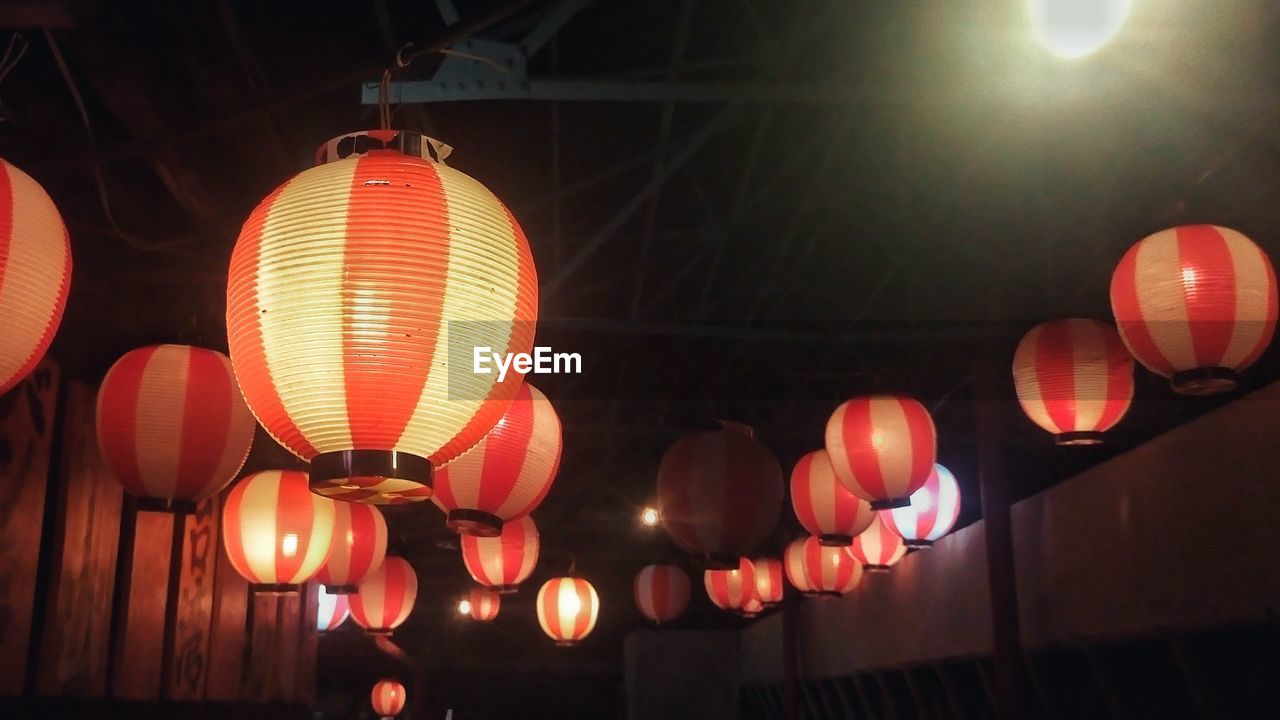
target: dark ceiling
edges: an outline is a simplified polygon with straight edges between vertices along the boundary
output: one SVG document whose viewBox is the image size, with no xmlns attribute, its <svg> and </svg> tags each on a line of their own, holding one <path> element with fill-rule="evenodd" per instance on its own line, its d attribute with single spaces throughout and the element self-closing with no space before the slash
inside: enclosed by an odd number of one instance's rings
<svg viewBox="0 0 1280 720">
<path fill-rule="evenodd" d="M 450 162 L 489 186 L 512 207 L 531 240 L 543 287 L 539 344 L 583 355 L 582 376 L 535 377 L 565 421 L 565 456 L 559 480 L 535 518 L 543 532 L 544 555 L 528 590 L 508 601 L 494 625 L 478 628 L 455 621 L 451 602 L 469 584 L 437 511 L 428 506 L 392 509 L 393 550 L 409 557 L 423 579 L 418 608 L 396 640 L 432 670 L 434 702 L 460 708 L 454 718 L 604 716 L 618 702 L 623 636 L 641 621 L 630 600 L 630 577 L 644 563 L 675 554 L 660 536 L 636 527 L 635 511 L 652 497 L 657 461 L 671 441 L 723 418 L 750 423 L 786 466 L 819 443 L 826 416 L 846 396 L 873 390 L 910 392 L 933 407 L 940 432 L 940 459 L 956 472 L 965 495 L 962 523 L 978 518 L 974 402 L 997 402 L 1012 493 L 1026 496 L 1217 404 L 1173 396 L 1164 381 L 1140 369 L 1136 405 L 1102 449 L 1058 449 L 1019 413 L 1005 372 L 994 394 L 973 391 L 974 364 L 1006 367 L 1015 339 L 1037 321 L 1066 316 L 1107 317 L 1110 270 L 1130 243 L 1180 221 L 1234 226 L 1280 257 L 1276 4 L 1268 1 L 1140 3 L 1115 44 L 1080 62 L 1056 61 L 1034 42 L 1026 26 L 1023 0 L 983 2 L 653 0 L 587 3 L 529 62 L 530 75 L 626 82 L 671 80 L 806 91 L 807 103 L 777 97 L 725 102 L 458 102 L 395 107 L 395 125 L 429 132 L 456 147 Z M 52 353 L 73 374 L 94 383 L 117 356 L 138 345 L 171 340 L 225 349 L 224 288 L 228 258 L 241 220 L 266 192 L 306 165 L 314 147 L 333 135 L 377 125 L 377 108 L 360 104 L 360 82 L 375 80 L 404 42 L 426 47 L 451 33 L 435 3 L 403 0 L 315 2 L 27 2 L 0 5 L 0 40 L 28 50 L 0 83 L 0 153 L 46 185 L 70 224 L 75 261 L 71 300 Z M 598 631 L 576 650 L 558 650 L 536 629 L 532 590 L 572 562 L 599 588 L 604 604 Z M 321 686 L 330 710 L 362 706 L 365 676 L 386 672 L 390 662 L 349 627 L 322 642 Z M 482 30 L 480 37 L 519 41 L 561 3 L 533 2 Z M 731 626 L 698 591 L 686 627 Z M 504 10 L 510 3 L 456 0 L 462 26 Z M 1244 378 L 1247 387 L 1280 378 L 1280 352 L 1274 349 Z M 250 470 L 290 461 L 269 439 L 259 436 Z M 429 78 L 444 56 L 428 53 L 394 78 Z M 53 38 L 84 106 L 83 118 L 44 31 Z M 779 547 L 796 525 L 787 512 L 776 538 Z"/>
</svg>

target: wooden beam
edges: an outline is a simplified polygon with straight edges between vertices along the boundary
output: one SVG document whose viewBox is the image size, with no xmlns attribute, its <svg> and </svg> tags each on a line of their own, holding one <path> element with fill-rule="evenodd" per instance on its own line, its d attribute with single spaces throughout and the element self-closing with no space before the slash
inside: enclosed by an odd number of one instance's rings
<svg viewBox="0 0 1280 720">
<path fill-rule="evenodd" d="M 182 534 L 182 550 L 178 596 L 174 608 L 173 635 L 168 664 L 164 695 L 167 699 L 199 701 L 204 699 L 209 663 L 209 652 L 218 548 L 219 501 L 216 496 L 200 502 L 195 513 L 186 517 Z"/>
</svg>

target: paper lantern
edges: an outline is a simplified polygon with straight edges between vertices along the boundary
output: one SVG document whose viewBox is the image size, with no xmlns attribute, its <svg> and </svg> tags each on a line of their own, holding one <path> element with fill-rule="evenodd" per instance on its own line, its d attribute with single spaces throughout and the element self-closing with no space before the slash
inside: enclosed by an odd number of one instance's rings
<svg viewBox="0 0 1280 720">
<path fill-rule="evenodd" d="M 1027 416 L 1040 427 L 1053 434 L 1058 445 L 1084 445 L 1101 443 L 1104 432 L 1113 427 L 1127 412 L 1134 394 L 1133 361 L 1115 329 L 1105 323 L 1086 319 L 1069 319 L 1047 322 L 1035 327 L 1023 337 L 1016 350 L 1013 362 L 1013 378 L 1018 399 Z"/>
<path fill-rule="evenodd" d="M 468 595 L 469 607 L 467 615 L 473 620 L 484 622 L 492 621 L 497 617 L 501 604 L 501 595 L 482 588 L 474 588 Z"/>
<path fill-rule="evenodd" d="M 379 569 L 359 585 L 357 593 L 349 596 L 351 618 L 370 635 L 379 636 L 391 635 L 394 630 L 404 623 L 413 609 L 418 590 L 418 579 L 412 567 L 403 557 L 387 556 Z"/>
<path fill-rule="evenodd" d="M 1110 298 L 1119 333 L 1134 358 L 1155 373 L 1171 378 L 1173 389 L 1183 394 L 1204 395 L 1228 391 L 1235 387 L 1237 373 L 1253 364 L 1267 347 L 1274 333 L 1277 316 L 1277 291 L 1274 270 L 1265 252 L 1240 232 L 1212 225 L 1185 225 L 1157 232 L 1138 242 L 1123 256 L 1111 279 Z"/>
<path fill-rule="evenodd" d="M 817 536 L 822 543 L 829 545 L 846 546 L 873 521 L 875 512 L 867 501 L 853 494 L 836 476 L 825 449 L 807 453 L 798 461 L 791 474 L 791 501 L 797 518 L 806 531 Z"/>
<path fill-rule="evenodd" d="M 335 502 L 335 534 L 330 556 L 317 574 L 317 580 L 327 586 L 330 593 L 349 594 L 357 592 L 357 586 L 379 569 L 384 561 L 387 543 L 387 526 L 382 513 L 373 506 L 344 502 Z"/>
<path fill-rule="evenodd" d="M 725 423 L 722 430 L 685 437 L 673 445 L 662 458 L 658 475 L 659 516 L 664 527 L 675 543 L 709 568 L 724 569 L 735 567 L 740 556 L 749 552 L 765 540 L 777 521 L 783 494 L 782 473 L 777 459 L 768 448 L 753 439 L 751 428 L 734 423 Z"/>
<path fill-rule="evenodd" d="M 821 594 L 810 580 L 805 566 L 806 558 L 805 553 L 808 536 L 792 541 L 785 550 L 783 556 L 783 566 L 785 575 L 789 583 L 799 591 L 802 596 L 810 597 L 817 596 Z"/>
<path fill-rule="evenodd" d="M 832 466 L 839 480 L 857 496 L 869 501 L 874 510 L 905 506 L 911 494 L 924 484 L 935 460 L 936 448 L 936 431 L 928 410 L 916 400 L 906 397 L 881 395 L 858 397 L 845 402 L 834 411 L 826 426 L 825 442 Z"/>
<path fill-rule="evenodd" d="M 61 321 L 68 294 L 72 263 L 69 239 L 62 219 L 52 200 L 38 183 L 18 168 L 0 158 L 0 318 L 5 319 L 0 337 L 0 394 L 5 393 L 28 375 L 45 354 Z"/>
<path fill-rule="evenodd" d="M 573 646 L 593 631 L 599 611 L 599 598 L 595 589 L 589 582 L 581 578 L 567 576 L 554 578 L 545 582 L 539 591 L 536 602 L 538 621 L 544 632 L 555 641 L 558 646 Z"/>
<path fill-rule="evenodd" d="M 433 500 L 447 515 L 446 524 L 460 533 L 487 536 L 498 536 L 504 521 L 526 515 L 538 506 L 550 488 L 558 469 L 562 446 L 561 423 L 552 405 L 540 391 L 526 383 L 520 388 L 515 400 L 497 424 L 479 444 L 436 471 Z"/>
<path fill-rule="evenodd" d="M 477 583 L 493 591 L 506 594 L 517 591 L 519 584 L 529 577 L 537 563 L 540 545 L 539 534 L 531 516 L 526 516 L 505 524 L 499 537 L 461 536 L 461 554 L 467 571 Z"/>
<path fill-rule="evenodd" d="M 782 601 L 784 589 L 783 582 L 784 574 L 782 561 L 774 558 L 760 557 L 753 560 L 753 572 L 756 588 L 756 596 L 764 607 L 772 607 Z"/>
<path fill-rule="evenodd" d="M 233 568 L 250 583 L 255 592 L 291 592 L 315 576 L 327 558 L 331 547 L 335 521 L 334 502 L 309 492 L 307 473 L 293 470 L 269 470 L 248 475 L 235 484 L 227 496 L 222 516 L 223 547 Z"/>
<path fill-rule="evenodd" d="M 479 442 L 502 416 L 522 381 L 515 367 L 498 383 L 496 373 L 473 372 L 474 351 L 513 354 L 530 352 L 537 313 L 537 279 L 528 244 L 518 224 L 498 199 L 475 179 L 432 159 L 430 142 L 416 134 L 373 130 L 333 140 L 319 154 L 320 165 L 300 173 L 270 194 L 249 216 L 232 253 L 227 288 L 227 328 L 232 361 L 249 407 L 272 437 L 310 464 L 314 491 L 348 500 L 381 504 L 428 499 L 433 470 Z"/>
<path fill-rule="evenodd" d="M 849 548 L 854 558 L 861 562 L 865 570 L 875 573 L 885 573 L 902 558 L 907 549 L 903 539 L 898 533 L 887 527 L 878 516 L 869 528 L 855 538 L 854 542 Z"/>
<path fill-rule="evenodd" d="M 839 597 L 851 591 L 860 582 L 863 572 L 863 564 L 857 559 L 852 551 L 852 547 L 823 545 L 816 537 L 811 536 L 803 540 L 797 559 L 812 594 L 828 597 Z"/>
<path fill-rule="evenodd" d="M 349 615 L 349 603 L 346 595 L 328 593 L 322 585 L 319 589 L 317 613 L 317 630 L 322 633 L 330 631 L 341 625 Z"/>
<path fill-rule="evenodd" d="M 375 714 L 386 720 L 399 714 L 405 707 L 407 696 L 405 689 L 401 683 L 391 679 L 384 679 L 377 682 L 372 689 L 371 702 Z"/>
<path fill-rule="evenodd" d="M 636 606 L 645 617 L 656 624 L 668 622 L 680 616 L 686 608 L 690 597 L 690 585 L 688 577 L 682 569 L 674 565 L 648 565 L 640 570 L 634 578 L 633 589 Z"/>
<path fill-rule="evenodd" d="M 241 395 L 227 357 L 215 351 L 181 345 L 163 344 L 136 349 L 121 356 L 106 374 L 97 397 L 96 433 L 104 462 L 129 493 L 138 497 L 141 509 L 194 512 L 198 501 L 216 494 L 235 478 L 250 450 L 256 425 Z"/>
<path fill-rule="evenodd" d="M 750 559 L 744 557 L 739 559 L 738 567 L 726 570 L 713 569 L 704 571 L 704 583 L 708 596 L 715 605 L 722 609 L 737 612 L 742 610 L 752 598 L 756 597 L 754 566 Z"/>
<path fill-rule="evenodd" d="M 760 614 L 766 607 L 764 603 L 757 597 L 752 597 L 742 609 L 739 613 L 742 617 L 749 618 L 753 618 Z"/>
<path fill-rule="evenodd" d="M 951 530 L 957 520 L 960 509 L 960 493 L 958 484 L 953 474 L 941 464 L 936 464 L 925 485 L 914 493 L 909 506 L 879 512 L 879 518 L 887 529 L 902 537 L 907 547 L 928 547 Z"/>
</svg>

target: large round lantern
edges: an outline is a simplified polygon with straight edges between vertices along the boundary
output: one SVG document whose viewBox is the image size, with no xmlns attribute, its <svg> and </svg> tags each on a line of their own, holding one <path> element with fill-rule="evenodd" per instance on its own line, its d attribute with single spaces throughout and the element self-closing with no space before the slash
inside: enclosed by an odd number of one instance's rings
<svg viewBox="0 0 1280 720">
<path fill-rule="evenodd" d="M 227 495 L 222 516 L 223 547 L 233 568 L 250 583 L 255 592 L 293 592 L 315 575 L 328 557 L 331 546 L 335 521 L 334 502 L 309 492 L 307 473 L 293 470 L 272 470 L 251 474 L 240 480 Z"/>
<path fill-rule="evenodd" d="M 322 585 L 319 589 L 317 608 L 317 630 L 322 633 L 330 631 L 341 625 L 349 615 L 349 604 L 347 596 L 329 593 Z"/>
<path fill-rule="evenodd" d="M 863 572 L 863 565 L 852 552 L 850 547 L 824 545 L 815 537 L 804 538 L 799 560 L 812 593 L 822 596 L 833 597 L 841 596 L 851 591 L 860 582 Z"/>
<path fill-rule="evenodd" d="M 518 366 L 511 366 L 499 383 L 495 362 L 475 373 L 477 360 L 530 352 L 537 313 L 537 279 L 527 240 L 507 208 L 479 182 L 437 160 L 439 145 L 413 133 L 373 131 L 336 138 L 317 154 L 321 164 L 299 174 L 271 193 L 249 216 L 232 253 L 227 288 L 227 328 L 232 361 L 249 407 L 277 441 L 310 463 L 314 491 L 345 499 L 379 504 L 428 499 L 433 465 L 443 465 L 480 441 L 504 413 L 522 380 Z"/>
<path fill-rule="evenodd" d="M 668 622 L 680 616 L 686 608 L 690 597 L 690 585 L 688 577 L 682 569 L 674 565 L 650 565 L 641 569 L 634 578 L 633 587 L 636 606 L 645 617 L 656 624 Z"/>
<path fill-rule="evenodd" d="M 372 689 L 371 702 L 374 712 L 384 720 L 388 720 L 402 712 L 405 706 L 407 697 L 406 691 L 402 684 L 392 679 L 384 679 L 377 682 Z"/>
<path fill-rule="evenodd" d="M 334 540 L 329 558 L 317 574 L 316 579 L 328 587 L 329 592 L 340 594 L 349 594 L 357 592 L 357 586 L 381 567 L 385 556 L 387 543 L 387 526 L 382 513 L 374 506 L 343 502 L 335 502 L 336 515 Z"/>
<path fill-rule="evenodd" d="M 4 318 L 3 330 L 0 334 L 0 394 L 6 392 L 27 376 L 45 354 L 61 321 L 68 294 L 72 263 L 69 239 L 62 219 L 52 200 L 38 183 L 18 168 L 0 158 L 0 317 Z"/>
<path fill-rule="evenodd" d="M 599 613 L 599 598 L 593 586 L 582 578 L 568 576 L 549 579 L 539 590 L 536 603 L 538 621 L 544 632 L 555 641 L 558 646 L 571 646 L 577 644 L 593 630 Z"/>
<path fill-rule="evenodd" d="M 802 596 L 810 597 L 820 595 L 820 593 L 811 581 L 805 566 L 806 558 L 806 545 L 811 536 L 806 536 L 792 541 L 785 550 L 783 556 L 783 569 L 788 582 L 800 592 Z"/>
<path fill-rule="evenodd" d="M 958 484 L 953 474 L 941 464 L 936 464 L 926 484 L 912 495 L 910 506 L 879 512 L 879 518 L 885 528 L 902 537 L 907 547 L 928 547 L 951 530 L 957 520 L 960 509 L 960 493 Z"/>
<path fill-rule="evenodd" d="M 461 536 L 461 554 L 467 571 L 477 583 L 495 592 L 504 593 L 517 592 L 519 584 L 529 577 L 537 563 L 540 545 L 539 533 L 531 517 L 526 516 L 505 524 L 499 537 L 485 537 L 466 535 Z"/>
<path fill-rule="evenodd" d="M 389 635 L 407 619 L 413 608 L 418 590 L 417 576 L 410 564 L 401 557 L 387 556 L 379 570 L 360 584 L 357 593 L 349 596 L 352 619 L 370 635 L 381 636 Z"/>
<path fill-rule="evenodd" d="M 1185 225 L 1158 232 L 1136 243 L 1122 258 L 1113 275 L 1110 290 L 1111 304 L 1121 338 L 1136 359 L 1153 372 L 1170 378 L 1175 392 L 1203 396 L 1234 389 L 1237 373 L 1254 363 L 1271 341 L 1277 318 L 1277 287 L 1273 267 L 1265 252 L 1242 233 L 1213 225 Z"/>
<path fill-rule="evenodd" d="M 135 349 L 122 356 L 107 372 L 97 397 L 96 432 L 104 461 L 129 493 L 139 498 L 139 508 L 194 512 L 198 501 L 217 493 L 235 478 L 250 450 L 256 425 L 243 399 L 227 357 L 216 351 L 182 345 L 164 344 Z"/>
<path fill-rule="evenodd" d="M 907 505 L 911 493 L 924 484 L 935 460 L 936 448 L 936 431 L 928 410 L 916 400 L 904 396 L 860 396 L 845 402 L 834 411 L 826 426 L 825 442 L 832 466 L 838 478 L 854 494 L 870 502 L 873 509 L 885 509 Z"/>
<path fill-rule="evenodd" d="M 433 500 L 447 515 L 446 524 L 460 533 L 487 536 L 497 536 L 506 520 L 526 515 L 539 505 L 549 489 L 557 473 L 562 447 L 561 424 L 553 406 L 540 391 L 525 382 L 502 418 L 480 443 L 436 471 Z"/>
<path fill-rule="evenodd" d="M 818 450 L 807 454 L 798 461 L 791 474 L 791 501 L 797 518 L 806 531 L 819 537 L 820 541 L 827 545 L 846 546 L 873 521 L 875 512 L 867 501 L 852 493 L 836 476 L 826 450 Z"/>
<path fill-rule="evenodd" d="M 777 521 L 783 494 L 782 473 L 777 459 L 768 448 L 753 439 L 751 428 L 734 423 L 725 423 L 722 430 L 685 437 L 673 445 L 662 458 L 658 475 L 659 516 L 664 527 L 675 543 L 709 568 L 728 569 L 737 566 L 738 559 L 765 540 Z"/>
<path fill-rule="evenodd" d="M 744 557 L 739 559 L 738 568 L 723 570 L 713 569 L 704 571 L 704 583 L 708 597 L 719 608 L 735 612 L 741 612 L 751 600 L 756 597 L 754 566 L 750 559 Z"/>
<path fill-rule="evenodd" d="M 473 588 L 467 596 L 468 604 L 467 616 L 473 620 L 483 622 L 493 621 L 498 615 L 501 605 L 501 596 L 494 592 L 481 588 Z"/>
<path fill-rule="evenodd" d="M 1047 322 L 1036 326 L 1021 339 L 1013 359 L 1013 378 L 1018 399 L 1027 416 L 1040 427 L 1053 434 L 1058 445 L 1084 445 L 1101 443 L 1103 433 L 1115 425 L 1127 412 L 1134 394 L 1133 361 L 1114 328 L 1104 323 L 1087 319 L 1068 319 Z"/>
<path fill-rule="evenodd" d="M 869 528 L 855 538 L 854 543 L 848 548 L 854 558 L 861 562 L 867 571 L 875 573 L 885 573 L 905 555 L 907 548 L 902 537 L 896 532 L 885 525 L 878 516 Z"/>
<path fill-rule="evenodd" d="M 783 562 L 777 559 L 766 557 L 758 557 L 753 562 L 753 572 L 756 588 L 756 596 L 764 607 L 772 607 L 782 601 L 784 589 L 783 585 L 784 579 Z"/>
</svg>

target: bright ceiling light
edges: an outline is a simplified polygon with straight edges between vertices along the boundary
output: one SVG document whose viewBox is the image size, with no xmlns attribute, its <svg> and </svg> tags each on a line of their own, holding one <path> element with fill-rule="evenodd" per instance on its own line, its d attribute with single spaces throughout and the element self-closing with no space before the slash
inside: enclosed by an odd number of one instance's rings
<svg viewBox="0 0 1280 720">
<path fill-rule="evenodd" d="M 643 525 L 650 527 L 657 526 L 660 520 L 660 515 L 658 510 L 652 507 L 645 507 L 642 511 L 640 518 Z"/>
<path fill-rule="evenodd" d="M 1116 35 L 1129 15 L 1133 4 L 1133 0 L 1030 0 L 1030 13 L 1033 29 L 1040 41 L 1055 55 L 1068 59 L 1083 57 L 1100 49 Z"/>
</svg>

